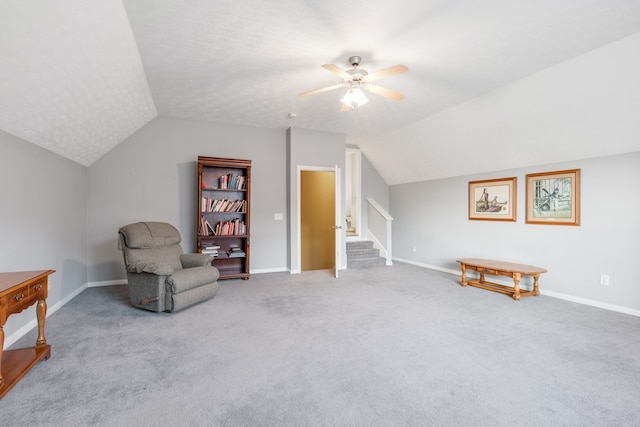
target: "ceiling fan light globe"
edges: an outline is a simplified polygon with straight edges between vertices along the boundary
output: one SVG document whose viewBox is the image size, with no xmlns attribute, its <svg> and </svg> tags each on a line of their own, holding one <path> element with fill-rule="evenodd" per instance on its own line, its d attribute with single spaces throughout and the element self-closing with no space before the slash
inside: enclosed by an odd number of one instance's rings
<svg viewBox="0 0 640 427">
<path fill-rule="evenodd" d="M 351 106 L 353 102 L 353 97 L 352 90 L 349 90 L 341 99 L 340 101 L 344 104 L 348 106 Z"/>
<path fill-rule="evenodd" d="M 363 92 L 360 88 L 355 88 L 350 91 L 351 93 L 351 97 L 352 101 L 358 104 L 358 106 L 363 105 L 367 102 L 368 102 L 368 100 Z"/>
</svg>

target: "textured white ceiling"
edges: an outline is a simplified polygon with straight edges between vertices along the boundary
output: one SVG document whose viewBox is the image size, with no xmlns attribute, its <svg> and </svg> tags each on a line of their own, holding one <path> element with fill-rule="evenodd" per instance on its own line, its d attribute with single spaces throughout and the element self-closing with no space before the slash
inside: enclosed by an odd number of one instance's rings
<svg viewBox="0 0 640 427">
<path fill-rule="evenodd" d="M 58 0 L 50 3 L 31 0 L 3 0 L 0 4 L 0 129 L 88 166 L 157 115 L 281 129 L 291 126 L 342 133 L 362 139 L 403 127 L 549 67 L 640 31 L 640 0 L 394 0 L 244 0 L 190 1 L 168 0 Z M 366 107 L 350 112 L 340 112 L 339 101 L 342 89 L 300 99 L 297 93 L 341 82 L 339 77 L 319 67 L 328 62 L 347 69 L 347 57 L 356 54 L 363 57 L 362 68 L 371 72 L 401 63 L 409 66 L 409 72 L 378 81 L 381 85 L 407 94 L 400 102 L 372 95 Z M 291 112 L 298 114 L 296 119 L 286 118 Z M 371 149 L 384 150 L 383 144 Z M 375 157 L 385 157 L 382 150 Z"/>
<path fill-rule="evenodd" d="M 89 2 L 80 0 L 70 1 L 1 0 L 0 5 L 0 129 L 82 164 L 89 165 L 157 115 L 137 49 L 123 5 L 120 1 Z"/>
</svg>

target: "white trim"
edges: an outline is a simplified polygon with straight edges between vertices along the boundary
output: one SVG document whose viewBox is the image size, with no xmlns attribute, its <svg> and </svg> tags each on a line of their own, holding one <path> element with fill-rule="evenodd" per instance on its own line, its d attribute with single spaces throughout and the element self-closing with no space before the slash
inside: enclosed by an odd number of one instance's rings
<svg viewBox="0 0 640 427">
<path fill-rule="evenodd" d="M 346 233 L 346 223 L 343 219 L 342 210 L 342 189 L 341 170 L 339 166 L 335 164 L 334 169 L 334 246 L 334 274 L 335 278 L 339 278 L 339 271 L 342 266 L 342 241 L 341 237 Z"/>
<path fill-rule="evenodd" d="M 369 197 L 366 200 L 379 212 L 384 219 L 388 221 L 392 221 L 393 219 L 387 211 L 379 204 L 373 199 Z"/>
<path fill-rule="evenodd" d="M 5 338 L 4 347 L 6 349 L 32 330 L 37 327 L 37 317 L 36 317 L 10 335 Z M 86 283 L 60 301 L 52 306 L 47 308 L 46 318 L 48 318 L 57 311 L 87 288 L 87 284 Z"/>
<path fill-rule="evenodd" d="M 111 286 L 120 285 L 125 285 L 129 282 L 125 279 L 121 279 L 117 280 L 104 281 L 94 282 L 88 282 L 87 286 L 88 288 L 99 287 Z"/>
<path fill-rule="evenodd" d="M 116 280 L 95 282 L 89 282 L 88 285 L 89 288 L 98 287 L 112 286 L 119 285 L 125 285 L 129 282 L 125 279 Z M 250 270 L 250 274 L 262 274 L 269 273 L 286 272 L 290 270 L 286 267 L 275 267 L 277 268 L 255 269 Z"/>
<path fill-rule="evenodd" d="M 595 307 L 607 310 L 640 317 L 640 310 L 637 310 L 626 307 L 616 305 L 565 294 L 540 289 L 541 296 L 543 295 L 576 303 Z M 448 269 L 404 259 L 394 257 L 393 259 L 399 262 L 415 265 L 421 267 L 458 275 L 462 273 L 458 270 Z M 512 282 L 503 282 L 508 285 L 512 285 Z M 496 282 L 500 282 L 497 279 Z"/>
<path fill-rule="evenodd" d="M 361 185 L 362 153 L 359 148 L 346 148 L 346 155 L 352 155 L 355 161 L 355 167 L 351 169 L 352 175 L 351 177 L 352 181 L 352 185 L 355 189 L 355 194 L 352 195 L 355 208 L 355 212 L 351 212 L 352 223 L 355 217 L 356 231 L 356 236 L 347 236 L 345 240 L 350 241 L 366 240 L 365 235 L 362 218 L 362 198 L 361 191 L 362 193 Z M 346 193 L 346 184 L 345 182 L 345 195 Z"/>
<path fill-rule="evenodd" d="M 597 301 L 550 291 L 540 290 L 541 294 L 555 298 L 561 299 L 581 304 L 595 307 L 611 311 L 617 312 L 634 316 L 640 317 L 640 310 L 636 310 L 629 308 Z"/>
<path fill-rule="evenodd" d="M 262 274 L 269 273 L 286 272 L 290 270 L 286 267 L 278 267 L 278 268 L 258 269 L 252 269 L 250 270 L 250 274 Z"/>
</svg>

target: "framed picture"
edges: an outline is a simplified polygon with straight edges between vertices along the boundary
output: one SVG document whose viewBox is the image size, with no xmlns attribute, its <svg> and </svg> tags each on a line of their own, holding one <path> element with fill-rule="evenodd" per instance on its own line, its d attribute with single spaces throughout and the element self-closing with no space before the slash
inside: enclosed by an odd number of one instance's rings
<svg viewBox="0 0 640 427">
<path fill-rule="evenodd" d="M 516 199 L 517 177 L 469 182 L 469 220 L 516 221 Z"/>
<path fill-rule="evenodd" d="M 530 174 L 526 174 L 526 224 L 579 225 L 580 213 L 580 169 Z"/>
</svg>

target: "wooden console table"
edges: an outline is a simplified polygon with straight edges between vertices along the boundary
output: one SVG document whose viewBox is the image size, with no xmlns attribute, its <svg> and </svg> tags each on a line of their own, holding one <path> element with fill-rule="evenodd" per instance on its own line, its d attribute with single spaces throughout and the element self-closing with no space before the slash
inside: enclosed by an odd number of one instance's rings
<svg viewBox="0 0 640 427">
<path fill-rule="evenodd" d="M 461 267 L 462 274 L 461 285 L 464 286 L 468 285 L 484 289 L 511 295 L 514 300 L 519 300 L 522 296 L 539 295 L 539 288 L 538 281 L 540 274 L 547 272 L 547 270 L 542 268 L 526 265 L 485 259 L 467 258 L 457 260 Z M 485 280 L 485 274 L 497 276 L 504 276 L 513 278 L 514 286 L 512 287 L 494 283 Z M 527 276 L 533 277 L 533 289 L 530 291 L 524 291 L 520 290 L 519 282 L 521 278 Z M 466 272 L 468 269 L 480 272 L 480 278 L 476 280 L 467 281 Z"/>
<path fill-rule="evenodd" d="M 21 312 L 35 303 L 38 327 L 38 336 L 34 347 L 2 351 L 0 359 L 0 400 L 38 361 L 49 359 L 51 352 L 51 346 L 47 344 L 44 333 L 46 313 L 46 300 L 48 293 L 48 276 L 56 270 L 39 270 L 18 272 L 0 273 L 0 350 L 4 349 L 4 332 L 3 328 L 9 315 Z"/>
</svg>

